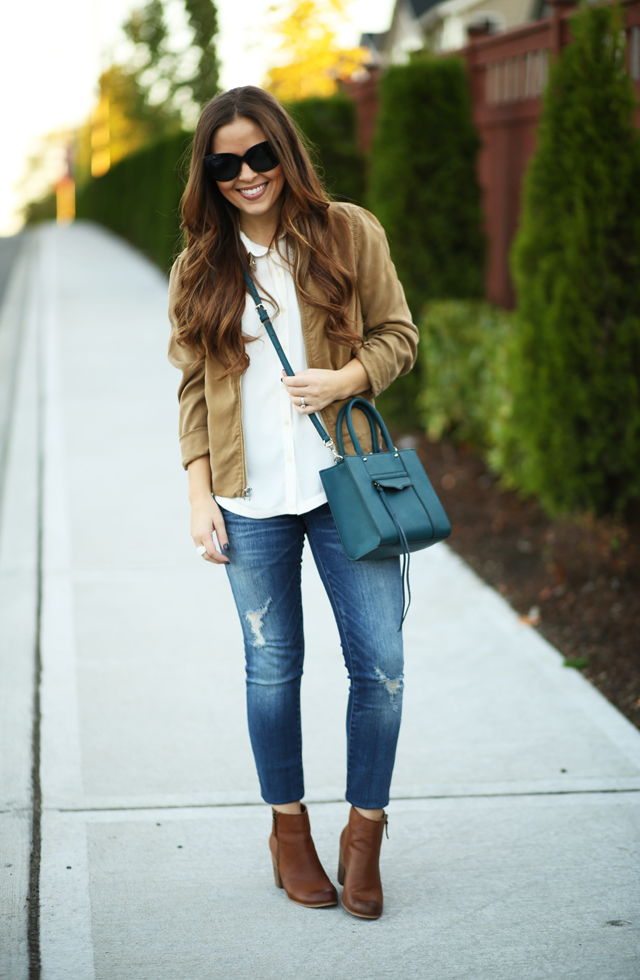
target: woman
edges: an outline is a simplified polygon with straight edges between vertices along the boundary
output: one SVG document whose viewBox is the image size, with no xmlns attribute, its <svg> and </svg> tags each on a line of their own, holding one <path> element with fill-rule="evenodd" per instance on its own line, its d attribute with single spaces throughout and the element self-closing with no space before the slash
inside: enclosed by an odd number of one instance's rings
<svg viewBox="0 0 640 980">
<path fill-rule="evenodd" d="M 417 336 L 379 223 L 358 206 L 329 202 L 291 118 L 274 98 L 256 87 L 241 87 L 217 96 L 203 110 L 195 134 L 190 175 L 181 206 L 187 245 L 171 271 L 169 312 L 172 328 L 168 359 L 180 370 L 180 435 L 183 463 L 188 470 L 192 539 L 205 561 L 226 567 L 244 633 L 249 731 L 263 798 L 272 808 L 271 851 L 276 882 L 294 902 L 309 907 L 335 905 L 338 895 L 317 858 L 303 796 L 300 713 L 303 642 L 300 580 L 303 543 L 306 536 L 334 611 L 351 684 L 347 718 L 347 799 L 352 805 L 340 843 L 339 878 L 344 908 L 358 917 L 379 918 L 383 909 L 378 861 L 401 714 L 403 654 L 399 623 L 402 601 L 399 559 L 351 562 L 344 555 L 318 473 L 332 464 L 332 455 L 305 416 L 317 411 L 334 439 L 339 408 L 354 395 L 372 398 L 415 362 Z M 251 273 L 296 375 L 286 377 L 245 286 L 243 271 Z M 356 432 L 366 452 L 371 450 L 370 428 L 362 413 L 354 413 Z"/>
</svg>

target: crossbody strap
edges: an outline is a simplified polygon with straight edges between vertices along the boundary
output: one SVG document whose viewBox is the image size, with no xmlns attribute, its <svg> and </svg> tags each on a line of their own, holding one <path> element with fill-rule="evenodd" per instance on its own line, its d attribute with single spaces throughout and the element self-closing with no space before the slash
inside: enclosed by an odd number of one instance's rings
<svg viewBox="0 0 640 980">
<path fill-rule="evenodd" d="M 244 277 L 258 314 L 273 345 L 287 375 L 291 377 L 295 374 L 285 354 L 265 308 L 261 301 L 255 283 L 249 274 L 245 269 Z M 335 461 L 342 459 L 336 451 L 333 441 L 315 413 L 311 413 L 308 417 L 325 444 L 332 451 Z"/>
</svg>

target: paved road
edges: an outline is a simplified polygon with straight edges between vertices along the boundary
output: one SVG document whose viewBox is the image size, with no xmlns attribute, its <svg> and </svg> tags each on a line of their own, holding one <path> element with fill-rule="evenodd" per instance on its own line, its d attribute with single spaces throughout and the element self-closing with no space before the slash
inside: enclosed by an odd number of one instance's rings
<svg viewBox="0 0 640 980">
<path fill-rule="evenodd" d="M 1 789 L 3 943 L 0 978 L 19 980 L 28 976 L 27 903 L 30 837 L 32 704 L 37 637 L 42 658 L 39 784 L 43 795 L 38 933 L 45 980 L 185 980 L 427 978 L 442 980 L 637 980 L 640 924 L 640 734 L 545 642 L 443 545 L 412 560 L 414 604 L 406 625 L 407 677 L 405 716 L 382 859 L 387 911 L 379 922 L 357 921 L 339 908 L 313 912 L 293 905 L 274 887 L 267 847 L 269 812 L 260 801 L 245 725 L 241 636 L 224 573 L 198 560 L 188 534 L 188 511 L 176 440 L 176 374 L 165 361 L 167 283 L 143 258 L 108 234 L 79 223 L 67 229 L 43 228 L 30 261 L 23 350 L 0 541 L 1 629 L 10 640 L 0 658 L 0 731 L 7 759 Z M 338 835 L 348 812 L 343 800 L 346 679 L 331 613 L 311 561 L 303 570 L 308 650 L 303 690 L 307 799 L 320 855 L 334 876 Z M 36 633 L 38 601 L 38 360 L 42 382 L 41 621 Z"/>
</svg>

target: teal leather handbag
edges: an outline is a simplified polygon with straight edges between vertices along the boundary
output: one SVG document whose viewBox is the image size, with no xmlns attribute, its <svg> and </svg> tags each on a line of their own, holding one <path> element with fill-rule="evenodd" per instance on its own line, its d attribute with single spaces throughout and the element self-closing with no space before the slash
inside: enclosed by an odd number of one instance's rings
<svg viewBox="0 0 640 980">
<path fill-rule="evenodd" d="M 397 450 L 379 412 L 366 399 L 355 397 L 342 407 L 337 422 L 337 447 L 315 414 L 308 415 L 325 444 L 333 452 L 335 465 L 320 471 L 320 477 L 347 559 L 354 561 L 402 556 L 403 607 L 400 629 L 411 602 L 409 580 L 409 555 L 446 539 L 451 534 L 451 525 L 414 448 Z M 250 276 L 245 271 L 244 276 L 261 320 L 287 374 L 294 374 Z M 366 414 L 371 431 L 372 451 L 365 454 L 356 436 L 352 418 L 354 408 Z M 345 423 L 355 451 L 353 455 L 344 452 L 343 431 Z M 377 429 L 381 433 L 382 443 L 378 440 Z M 405 601 L 405 585 L 409 596 Z"/>
</svg>

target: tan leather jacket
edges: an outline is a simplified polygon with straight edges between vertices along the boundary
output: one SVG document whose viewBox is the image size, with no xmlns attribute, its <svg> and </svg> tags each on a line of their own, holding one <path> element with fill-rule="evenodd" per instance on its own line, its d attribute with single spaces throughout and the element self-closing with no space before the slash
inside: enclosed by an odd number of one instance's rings
<svg viewBox="0 0 640 980">
<path fill-rule="evenodd" d="M 352 204 L 331 203 L 330 213 L 340 212 L 348 217 L 352 234 L 340 246 L 340 257 L 351 262 L 357 276 L 357 290 L 350 312 L 356 330 L 365 340 L 365 344 L 355 355 L 365 367 L 371 388 L 361 395 L 371 401 L 398 376 L 407 373 L 413 365 L 416 357 L 418 336 L 390 255 L 385 234 L 375 216 Z M 222 368 L 214 356 L 197 363 L 193 352 L 176 342 L 177 323 L 174 313 L 182 254 L 172 267 L 169 294 L 169 316 L 172 328 L 168 354 L 170 362 L 183 373 L 179 389 L 179 431 L 183 465 L 187 466 L 195 458 L 210 454 L 213 492 L 225 497 L 242 496 L 247 483 L 242 425 L 240 376 L 235 374 L 218 381 Z M 299 299 L 305 347 L 309 368 L 340 369 L 354 356 L 349 348 L 330 342 L 324 333 L 324 313 Z M 365 451 L 372 449 L 369 425 L 361 412 L 353 414 L 355 431 Z M 335 442 L 337 416 L 344 402 L 336 401 L 321 412 L 323 422 Z M 345 450 L 353 451 L 350 440 L 345 439 Z"/>
</svg>

